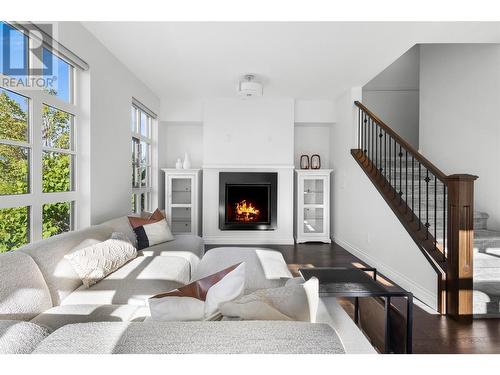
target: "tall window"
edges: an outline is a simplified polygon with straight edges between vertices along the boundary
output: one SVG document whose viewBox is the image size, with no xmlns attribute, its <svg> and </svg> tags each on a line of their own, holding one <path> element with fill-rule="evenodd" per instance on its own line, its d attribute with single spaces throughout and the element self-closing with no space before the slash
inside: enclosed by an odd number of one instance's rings
<svg viewBox="0 0 500 375">
<path fill-rule="evenodd" d="M 6 23 L 0 21 L 0 41 L 3 47 L 8 43 L 10 48 L 1 48 L 0 65 L 0 252 L 13 250 L 31 241 L 49 237 L 72 229 L 74 225 L 74 213 L 77 199 L 75 182 L 76 148 L 75 127 L 77 123 L 78 111 L 74 101 L 75 77 L 75 67 L 47 48 L 43 48 L 43 64 L 52 67 L 52 75 L 57 84 L 43 89 L 18 89 L 4 86 L 4 78 L 12 78 L 12 67 L 21 68 L 16 76 L 27 78 L 30 74 L 29 66 L 35 57 L 31 55 L 30 45 L 34 42 L 21 31 Z M 8 60 L 3 55 L 7 49 L 10 56 Z M 9 61 L 10 68 L 6 67 L 5 61 Z"/>
<path fill-rule="evenodd" d="M 152 208 L 153 180 L 152 171 L 153 157 L 152 159 L 153 137 L 153 130 L 154 114 L 138 103 L 133 102 L 131 112 L 131 122 L 132 140 L 131 144 L 132 162 L 132 210 L 135 214 L 144 211 L 150 211 Z"/>
</svg>

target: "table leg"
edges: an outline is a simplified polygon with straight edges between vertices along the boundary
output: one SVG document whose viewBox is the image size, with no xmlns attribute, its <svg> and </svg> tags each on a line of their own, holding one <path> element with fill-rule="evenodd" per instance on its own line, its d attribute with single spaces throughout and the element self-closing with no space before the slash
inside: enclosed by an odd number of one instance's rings
<svg viewBox="0 0 500 375">
<path fill-rule="evenodd" d="M 355 297 L 354 306 L 354 321 L 358 326 L 359 320 L 359 298 L 357 297 Z"/>
<path fill-rule="evenodd" d="M 384 341 L 384 351 L 387 355 L 390 351 L 390 310 L 391 298 L 386 296 L 385 301 L 385 310 L 384 308 L 385 316 L 385 325 L 384 332 L 385 336 Z"/>
<path fill-rule="evenodd" d="M 407 297 L 407 335 L 406 350 L 407 354 L 412 354 L 412 336 L 413 314 L 413 295 L 410 293 Z"/>
</svg>

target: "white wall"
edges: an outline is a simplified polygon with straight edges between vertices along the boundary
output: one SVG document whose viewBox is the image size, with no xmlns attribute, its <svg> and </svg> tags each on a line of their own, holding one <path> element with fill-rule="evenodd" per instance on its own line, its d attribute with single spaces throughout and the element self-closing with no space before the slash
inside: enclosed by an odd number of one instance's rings
<svg viewBox="0 0 500 375">
<path fill-rule="evenodd" d="M 295 108 L 294 112 L 295 116 L 295 123 L 331 123 L 335 122 L 335 102 L 328 100 L 315 100 L 295 99 Z"/>
<path fill-rule="evenodd" d="M 80 193 L 82 198 L 79 202 L 79 210 L 87 212 L 86 217 L 79 217 L 79 226 L 82 227 L 104 221 L 108 219 L 129 213 L 131 208 L 131 185 L 130 144 L 131 140 L 130 119 L 132 97 L 137 99 L 153 111 L 159 113 L 160 106 L 159 99 L 136 77 L 128 70 L 90 33 L 79 22 L 58 22 L 58 40 L 88 63 L 90 67 L 89 71 L 83 73 L 81 84 L 88 90 L 78 91 L 84 112 L 76 125 L 83 128 L 81 143 L 79 142 L 81 169 L 78 171 L 83 173 Z"/>
<path fill-rule="evenodd" d="M 293 165 L 294 103 L 293 99 L 270 99 L 261 98 L 254 100 L 228 99 L 214 99 L 205 101 L 204 116 L 204 165 L 210 166 L 217 165 L 285 165 L 289 166 Z"/>
<path fill-rule="evenodd" d="M 500 46 L 496 45 L 422 45 L 420 56 L 420 146 L 422 153 L 439 167 L 447 174 L 458 173 L 478 174 L 479 178 L 475 184 L 475 210 L 483 211 L 490 214 L 488 225 L 490 229 L 500 230 L 500 202 L 498 195 L 500 184 L 500 119 L 497 112 L 500 107 Z"/>
<path fill-rule="evenodd" d="M 360 100 L 362 90 L 358 88 L 343 94 L 336 102 L 337 121 L 331 132 L 331 166 L 334 170 L 332 177 L 332 212 L 331 231 L 336 242 L 358 257 L 377 269 L 405 289 L 414 293 L 416 297 L 434 308 L 437 304 L 437 279 L 434 271 L 387 204 L 350 154 L 350 149 L 355 147 L 356 140 L 357 112 L 353 104 L 354 100 Z"/>
<path fill-rule="evenodd" d="M 416 148 L 418 149 L 419 145 L 419 65 L 420 61 L 419 52 L 419 45 L 413 47 L 363 87 L 362 102 L 401 136 Z"/>
<path fill-rule="evenodd" d="M 330 168 L 330 132 L 333 125 L 328 123 L 324 124 L 320 124 L 316 123 L 312 124 L 301 123 L 301 124 L 295 123 L 294 148 L 294 162 L 295 168 L 300 168 L 300 156 L 304 154 L 310 157 L 314 154 L 319 154 L 321 159 L 321 168 Z"/>
<path fill-rule="evenodd" d="M 203 164 L 203 124 L 200 122 L 171 122 L 161 121 L 159 124 L 159 136 L 158 140 L 159 146 L 159 168 L 174 168 L 177 158 L 184 159 L 184 153 L 187 152 L 191 160 L 192 168 L 201 168 Z M 164 174 L 160 170 L 158 206 L 161 208 L 165 208 L 164 183 Z"/>
</svg>

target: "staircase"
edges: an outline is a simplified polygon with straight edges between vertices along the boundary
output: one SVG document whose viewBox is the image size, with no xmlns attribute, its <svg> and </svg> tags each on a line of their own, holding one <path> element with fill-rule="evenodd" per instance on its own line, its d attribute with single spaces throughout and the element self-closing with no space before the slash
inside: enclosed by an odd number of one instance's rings
<svg viewBox="0 0 500 375">
<path fill-rule="evenodd" d="M 474 211 L 473 218 L 474 237 L 473 274 L 473 313 L 476 318 L 491 317 L 500 317 L 500 232 L 487 229 L 488 214 L 484 212 Z M 386 173 L 381 173 L 387 176 L 391 175 L 396 181 L 397 192 L 402 191 L 402 201 L 408 202 L 408 207 L 420 217 L 424 223 L 429 222 L 429 235 L 436 239 L 437 247 L 446 249 L 446 242 L 444 226 L 446 212 L 444 187 L 439 182 L 435 188 L 432 180 L 427 190 L 425 178 L 420 170 L 420 177 L 417 162 L 410 160 L 407 167 L 404 159 L 400 169 L 399 162 L 399 155 L 390 159 L 382 157 L 382 165 L 386 167 Z M 419 199 L 426 203 L 421 207 L 419 216 Z M 428 207 L 429 211 L 427 216 L 427 211 L 422 212 L 422 207 Z"/>
<path fill-rule="evenodd" d="M 436 273 L 438 282 L 438 311 L 469 322 L 473 314 L 473 296 L 479 307 L 479 295 L 483 298 L 483 310 L 487 299 L 493 295 L 491 284 L 491 271 L 482 266 L 491 264 L 495 255 L 478 251 L 473 260 L 473 226 L 479 227 L 475 245 L 488 246 L 490 239 L 500 239 L 500 233 L 492 232 L 486 229 L 487 214 L 473 211 L 473 187 L 476 176 L 466 174 L 452 175 L 445 174 L 361 103 L 356 101 L 358 112 L 357 137 L 357 148 L 351 150 L 351 154 L 384 199 L 416 244 Z M 485 270 L 481 293 L 477 291 L 473 294 L 473 270 L 480 266 Z M 487 301 L 490 310 L 495 308 L 491 302 Z M 475 267 L 473 262 L 477 257 L 481 257 Z M 497 255 L 500 264 L 500 251 Z"/>
</svg>

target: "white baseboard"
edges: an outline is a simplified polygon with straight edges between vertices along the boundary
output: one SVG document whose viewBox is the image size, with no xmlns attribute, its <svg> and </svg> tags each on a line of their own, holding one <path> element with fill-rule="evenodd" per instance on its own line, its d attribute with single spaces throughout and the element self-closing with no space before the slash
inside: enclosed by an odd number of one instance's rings
<svg viewBox="0 0 500 375">
<path fill-rule="evenodd" d="M 266 238 L 258 239 L 254 237 L 244 237 L 240 236 L 236 237 L 218 236 L 205 236 L 203 237 L 205 244 L 210 245 L 216 244 L 227 245 L 264 245 L 268 244 L 275 245 L 293 245 L 294 241 L 293 237 L 279 238 Z"/>
<path fill-rule="evenodd" d="M 415 297 L 435 310 L 437 307 L 437 292 L 433 293 L 427 289 L 416 283 L 386 264 L 375 259 L 360 249 L 357 248 L 348 242 L 336 236 L 331 239 L 357 257 L 372 267 L 376 268 L 377 271 L 389 278 L 404 289 L 413 293 Z"/>
</svg>

